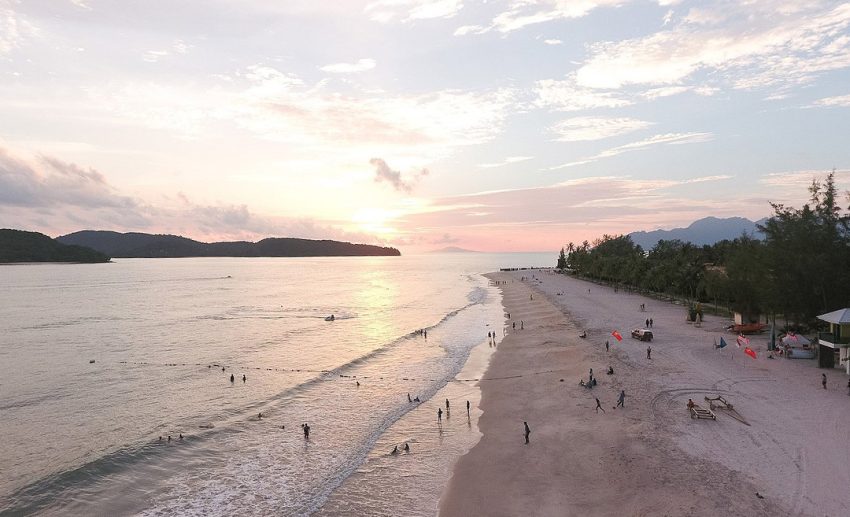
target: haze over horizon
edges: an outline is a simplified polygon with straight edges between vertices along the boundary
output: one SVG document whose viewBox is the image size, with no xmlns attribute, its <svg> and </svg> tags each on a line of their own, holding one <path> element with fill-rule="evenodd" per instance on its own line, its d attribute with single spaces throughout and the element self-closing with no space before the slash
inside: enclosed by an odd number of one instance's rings
<svg viewBox="0 0 850 517">
<path fill-rule="evenodd" d="M 164 4 L 86 0 L 0 2 L 0 226 L 38 231 L 54 236 L 84 229 L 180 234 L 200 241 L 257 240 L 271 236 L 345 240 L 393 246 L 410 253 L 448 246 L 485 251 L 558 250 L 564 243 L 641 230 L 683 227 L 704 216 L 761 218 L 771 214 L 770 201 L 798 206 L 808 199 L 807 185 L 834 168 L 840 193 L 850 189 L 850 3 L 830 1 L 723 0 L 709 4 L 685 0 L 522 0 L 502 1 L 416 0 L 239 2 L 181 0 Z"/>
</svg>

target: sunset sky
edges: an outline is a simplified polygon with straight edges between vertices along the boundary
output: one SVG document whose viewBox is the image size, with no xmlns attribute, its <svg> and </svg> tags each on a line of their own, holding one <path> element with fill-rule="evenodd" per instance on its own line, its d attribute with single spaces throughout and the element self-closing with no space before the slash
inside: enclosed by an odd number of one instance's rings
<svg viewBox="0 0 850 517">
<path fill-rule="evenodd" d="M 567 242 L 632 231 L 683 226 L 704 216 L 761 218 L 772 213 L 768 201 L 802 204 L 811 180 L 835 168 L 840 190 L 850 189 L 850 3 L 809 0 L 511 0 L 236 1 L 210 0 L 0 0 L 0 226 L 39 231 L 55 236 L 82 229 L 175 233 L 206 241 L 288 236 L 390 244 L 407 253 L 451 246 L 490 251 L 555 250 Z"/>
</svg>

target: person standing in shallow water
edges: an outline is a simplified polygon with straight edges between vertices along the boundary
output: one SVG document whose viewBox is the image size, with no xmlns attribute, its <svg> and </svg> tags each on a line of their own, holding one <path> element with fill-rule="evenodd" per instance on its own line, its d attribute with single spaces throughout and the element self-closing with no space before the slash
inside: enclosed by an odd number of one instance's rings
<svg viewBox="0 0 850 517">
<path fill-rule="evenodd" d="M 230 378 L 230 382 L 233 383 L 234 383 L 235 379 L 234 374 L 231 374 Z"/>
<path fill-rule="evenodd" d="M 528 444 L 529 442 L 530 429 L 526 421 L 524 421 L 524 430 L 525 444 Z"/>
</svg>

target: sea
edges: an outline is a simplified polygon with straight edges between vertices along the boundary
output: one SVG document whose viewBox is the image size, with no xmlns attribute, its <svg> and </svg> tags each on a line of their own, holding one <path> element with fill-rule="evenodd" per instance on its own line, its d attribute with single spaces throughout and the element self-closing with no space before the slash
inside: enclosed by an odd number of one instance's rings
<svg viewBox="0 0 850 517">
<path fill-rule="evenodd" d="M 482 274 L 506 267 L 553 266 L 555 254 L 505 254 L 457 253 L 390 257 L 117 259 L 107 264 L 29 264 L 0 266 L 0 515 L 96 516 L 101 515 L 435 515 L 454 462 L 476 443 L 480 379 L 503 334 L 506 321 L 499 292 Z"/>
</svg>

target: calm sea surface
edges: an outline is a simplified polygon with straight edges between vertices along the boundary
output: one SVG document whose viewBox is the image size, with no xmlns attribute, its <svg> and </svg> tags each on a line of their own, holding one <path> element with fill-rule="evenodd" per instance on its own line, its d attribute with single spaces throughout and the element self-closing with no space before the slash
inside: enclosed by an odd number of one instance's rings
<svg viewBox="0 0 850 517">
<path fill-rule="evenodd" d="M 450 254 L 376 258 L 233 259 L 125 259 L 102 265 L 19 265 L 0 268 L 0 515 L 213 515 L 308 514 L 433 515 L 451 462 L 477 441 L 478 389 L 469 379 L 479 377 L 489 352 L 488 331 L 501 335 L 504 318 L 498 292 L 481 274 L 508 266 L 551 266 L 556 259 L 550 254 Z M 451 400 L 451 413 L 437 426 L 436 409 Z M 410 454 L 389 455 L 393 445 L 411 444 Z M 310 440 L 303 439 L 302 423 L 311 426 Z M 471 400 L 472 412 L 467 419 L 465 401 Z M 407 393 L 423 402 L 408 403 Z"/>
</svg>

